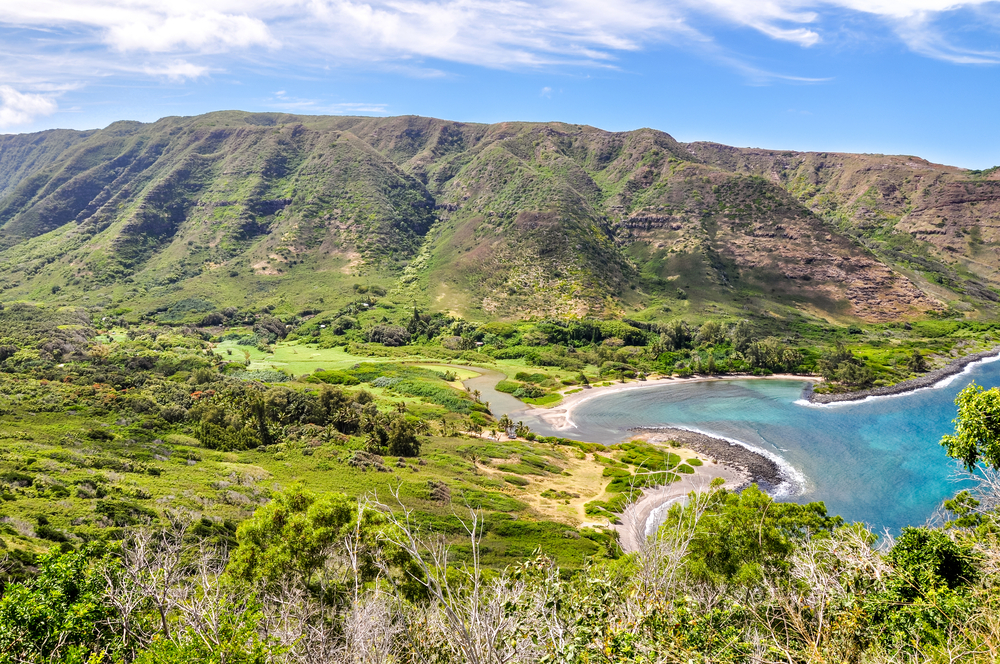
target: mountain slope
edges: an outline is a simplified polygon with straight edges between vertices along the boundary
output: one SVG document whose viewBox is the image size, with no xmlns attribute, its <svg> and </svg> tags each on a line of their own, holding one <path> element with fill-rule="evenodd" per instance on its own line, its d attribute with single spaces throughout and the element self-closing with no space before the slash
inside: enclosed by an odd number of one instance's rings
<svg viewBox="0 0 1000 664">
<path fill-rule="evenodd" d="M 900 157 L 895 167 L 872 172 L 869 156 L 843 155 L 837 161 L 810 154 L 742 150 L 705 143 L 682 145 L 663 132 L 647 129 L 617 133 L 562 123 L 467 124 L 419 117 L 364 118 L 228 112 L 147 123 L 120 122 L 94 132 L 54 132 L 5 139 L 18 150 L 0 158 L 0 248 L 1 297 L 114 302 L 130 307 L 161 308 L 183 300 L 194 307 L 243 302 L 302 309 L 349 299 L 356 284 L 380 285 L 396 303 L 453 311 L 475 319 L 632 314 L 656 318 L 715 308 L 716 312 L 807 313 L 835 319 L 888 320 L 918 316 L 961 300 L 980 309 L 992 307 L 994 273 L 970 268 L 994 240 L 992 226 L 977 217 L 978 239 L 958 248 L 963 262 L 945 265 L 942 248 L 920 235 L 929 216 L 946 204 L 955 218 L 943 236 L 963 226 L 958 214 L 992 213 L 994 179 Z M 928 247 L 921 258 L 941 265 L 935 280 L 906 262 L 887 255 L 897 249 L 871 238 L 912 228 L 905 236 Z M 869 204 L 874 186 L 880 206 Z"/>
<path fill-rule="evenodd" d="M 1000 283 L 1000 173 L 996 169 L 980 172 L 939 165 L 913 156 L 862 155 L 835 153 L 804 153 L 735 148 L 711 143 L 697 143 L 686 146 L 700 159 L 733 172 L 759 175 L 788 190 L 810 209 L 874 250 L 882 259 L 926 280 L 926 286 L 943 285 L 978 300 L 998 301 L 994 288 Z"/>
</svg>

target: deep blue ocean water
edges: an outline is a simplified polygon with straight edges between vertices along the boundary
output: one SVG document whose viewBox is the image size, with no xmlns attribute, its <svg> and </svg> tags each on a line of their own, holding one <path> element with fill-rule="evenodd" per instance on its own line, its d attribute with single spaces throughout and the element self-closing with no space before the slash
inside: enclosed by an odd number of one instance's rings
<svg viewBox="0 0 1000 664">
<path fill-rule="evenodd" d="M 945 386 L 892 397 L 824 407 L 806 405 L 800 401 L 805 383 L 793 380 L 730 380 L 663 385 L 596 396 L 580 404 L 572 413 L 574 428 L 554 431 L 528 413 L 519 414 L 536 432 L 611 444 L 629 438 L 629 427 L 678 426 L 732 439 L 777 455 L 798 477 L 796 494 L 782 498 L 799 502 L 824 501 L 830 513 L 840 515 L 849 521 L 864 521 L 877 530 L 924 524 L 944 500 L 966 486 L 968 476 L 939 444 L 942 435 L 952 432 L 957 392 L 973 381 L 986 387 L 1000 386 L 1000 362 L 978 363 Z"/>
</svg>

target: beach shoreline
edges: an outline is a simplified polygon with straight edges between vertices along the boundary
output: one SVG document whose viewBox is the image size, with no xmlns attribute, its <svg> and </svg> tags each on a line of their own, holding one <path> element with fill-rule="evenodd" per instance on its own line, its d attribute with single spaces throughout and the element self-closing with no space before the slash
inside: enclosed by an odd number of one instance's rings
<svg viewBox="0 0 1000 664">
<path fill-rule="evenodd" d="M 709 489 L 712 481 L 718 478 L 725 480 L 723 487 L 732 491 L 738 491 L 749 485 L 748 478 L 735 469 L 720 463 L 715 465 L 710 461 L 706 461 L 705 465 L 695 468 L 695 474 L 685 476 L 673 483 L 644 489 L 642 495 L 619 515 L 621 523 L 613 525 L 619 536 L 619 544 L 626 553 L 636 552 L 651 533 L 650 517 L 658 517 L 660 522 L 665 515 L 660 511 L 676 502 L 684 500 L 691 492 L 700 493 Z"/>
<path fill-rule="evenodd" d="M 745 446 L 715 436 L 673 427 L 633 429 L 637 438 L 653 444 L 677 443 L 682 450 L 690 451 L 703 460 L 704 465 L 695 467 L 695 473 L 671 484 L 644 490 L 642 496 L 621 514 L 621 524 L 616 526 L 622 547 L 626 552 L 635 551 L 641 542 L 657 524 L 649 524 L 651 516 L 661 517 L 663 509 L 684 498 L 690 493 L 708 490 L 713 479 L 720 478 L 726 481 L 722 487 L 730 491 L 739 491 L 754 483 L 768 493 L 793 481 L 774 460 Z"/>
<path fill-rule="evenodd" d="M 620 515 L 622 523 L 616 527 L 622 548 L 627 552 L 636 550 L 652 528 L 650 517 L 662 517 L 664 510 L 693 491 L 706 491 L 715 477 L 725 479 L 725 489 L 738 492 L 754 482 L 771 495 L 780 495 L 784 487 L 803 483 L 794 469 L 788 470 L 764 452 L 736 441 L 678 427 L 639 427 L 628 430 L 635 437 L 654 443 L 674 442 L 705 460 L 706 464 L 695 469 L 695 473 L 669 485 L 645 489 L 642 496 Z M 946 365 L 915 378 L 885 387 L 834 394 L 817 394 L 812 390 L 815 384 L 824 381 L 821 377 L 810 375 L 780 374 L 768 376 L 700 375 L 689 377 L 666 377 L 617 383 L 601 386 L 588 386 L 581 391 L 564 396 L 563 402 L 551 407 L 531 406 L 531 414 L 540 419 L 554 430 L 574 429 L 573 413 L 580 405 L 594 398 L 615 393 L 664 385 L 726 380 L 793 380 L 807 383 L 801 400 L 806 405 L 825 406 L 901 395 L 920 390 L 943 387 L 978 363 L 1000 360 L 1000 347 L 954 359 Z"/>
<path fill-rule="evenodd" d="M 775 374 L 767 376 L 735 375 L 694 375 L 690 377 L 663 377 L 625 382 L 619 382 L 604 386 L 585 386 L 581 392 L 565 395 L 560 403 L 552 407 L 527 405 L 526 409 L 556 430 L 573 428 L 572 413 L 581 403 L 600 396 L 636 389 L 643 389 L 663 385 L 732 380 L 794 380 L 808 383 L 803 394 L 803 401 L 817 405 L 824 405 L 860 401 L 873 397 L 896 396 L 923 389 L 937 388 L 946 385 L 949 380 L 969 370 L 972 365 L 988 361 L 1000 360 L 1000 346 L 992 349 L 954 359 L 946 365 L 922 375 L 893 385 L 848 392 L 820 394 L 813 391 L 814 385 L 825 381 L 821 376 L 805 374 Z"/>
<path fill-rule="evenodd" d="M 530 406 L 526 409 L 535 416 L 557 431 L 576 427 L 571 418 L 573 411 L 581 404 L 591 399 L 610 394 L 665 385 L 716 381 L 739 380 L 793 380 L 813 383 L 823 381 L 821 377 L 807 375 L 775 374 L 768 376 L 713 375 L 695 375 L 691 377 L 663 377 L 652 379 L 632 381 L 603 386 L 586 386 L 581 392 L 565 395 L 560 403 L 554 406 Z"/>
</svg>

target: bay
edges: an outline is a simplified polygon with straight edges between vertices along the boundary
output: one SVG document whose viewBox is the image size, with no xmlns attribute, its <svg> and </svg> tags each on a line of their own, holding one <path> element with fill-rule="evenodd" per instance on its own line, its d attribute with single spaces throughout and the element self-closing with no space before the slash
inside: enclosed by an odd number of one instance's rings
<svg viewBox="0 0 1000 664">
<path fill-rule="evenodd" d="M 789 470 L 792 490 L 779 498 L 798 502 L 823 501 L 831 514 L 839 514 L 847 520 L 864 522 L 877 530 L 898 531 L 903 525 L 921 525 L 929 520 L 945 499 L 969 485 L 968 474 L 947 456 L 938 441 L 953 430 L 956 394 L 973 380 L 986 388 L 1000 386 L 1000 362 L 988 361 L 972 365 L 945 385 L 896 396 L 828 406 L 807 405 L 801 398 L 805 385 L 803 381 L 738 379 L 671 384 L 598 395 L 578 405 L 571 413 L 572 429 L 553 429 L 529 411 L 519 414 L 538 433 L 606 443 L 620 442 L 633 436 L 630 427 L 682 427 L 734 440 L 777 456 Z"/>
</svg>

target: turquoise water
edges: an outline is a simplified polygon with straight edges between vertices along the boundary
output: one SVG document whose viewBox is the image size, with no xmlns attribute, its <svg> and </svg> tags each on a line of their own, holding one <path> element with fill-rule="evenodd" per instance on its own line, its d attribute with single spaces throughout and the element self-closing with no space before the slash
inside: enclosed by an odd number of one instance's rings
<svg viewBox="0 0 1000 664">
<path fill-rule="evenodd" d="M 825 407 L 804 405 L 800 400 L 805 383 L 792 380 L 730 380 L 654 386 L 598 396 L 584 402 L 572 411 L 573 429 L 553 430 L 526 413 L 524 419 L 536 432 L 599 442 L 617 442 L 628 437 L 630 426 L 679 426 L 733 439 L 772 453 L 791 466 L 798 477 L 793 495 L 784 498 L 801 502 L 824 500 L 829 511 L 851 521 L 863 521 L 877 529 L 924 524 L 944 500 L 965 486 L 966 481 L 958 464 L 947 457 L 938 443 L 942 435 L 951 432 L 957 392 L 974 380 L 985 387 L 1000 386 L 1000 362 L 979 363 L 944 387 L 919 391 L 899 396 Z"/>
</svg>

